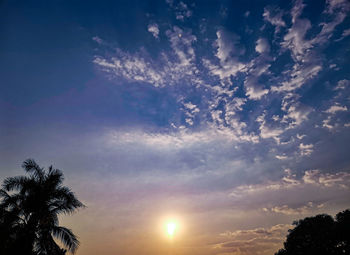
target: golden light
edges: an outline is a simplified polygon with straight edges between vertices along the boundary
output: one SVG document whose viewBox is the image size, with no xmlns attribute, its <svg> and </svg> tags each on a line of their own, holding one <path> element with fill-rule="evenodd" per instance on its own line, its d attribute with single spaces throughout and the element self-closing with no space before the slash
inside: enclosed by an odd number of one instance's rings
<svg viewBox="0 0 350 255">
<path fill-rule="evenodd" d="M 175 233 L 175 231 L 177 227 L 177 224 L 173 221 L 169 222 L 167 224 L 167 233 L 171 238 Z"/>
</svg>

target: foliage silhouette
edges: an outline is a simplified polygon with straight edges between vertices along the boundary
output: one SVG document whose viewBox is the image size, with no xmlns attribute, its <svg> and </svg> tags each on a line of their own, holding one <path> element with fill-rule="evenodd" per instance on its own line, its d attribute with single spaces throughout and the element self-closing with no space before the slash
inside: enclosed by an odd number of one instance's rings
<svg viewBox="0 0 350 255">
<path fill-rule="evenodd" d="M 77 209 L 84 206 L 75 196 L 69 188 L 62 185 L 63 179 L 63 174 L 60 170 L 55 169 L 51 166 L 46 170 L 42 168 L 32 159 L 28 159 L 21 165 L 29 176 L 24 176 L 10 177 L 5 179 L 0 190 L 0 254 L 47 255 L 61 255 L 66 254 L 67 250 L 72 253 L 76 251 L 79 245 L 79 241 L 70 229 L 59 226 L 58 215 L 62 213 L 65 214 L 71 214 Z M 55 238 L 59 239 L 66 249 L 61 249 L 54 239 Z"/>
<path fill-rule="evenodd" d="M 335 255 L 350 254 L 350 210 L 344 210 L 346 211 L 340 212 L 336 215 L 335 220 L 330 216 L 326 214 L 317 215 L 313 217 L 309 217 L 295 222 L 292 224 L 297 226 L 294 229 L 290 230 L 286 240 L 284 243 L 284 249 L 280 249 L 275 255 L 306 255 L 304 254 L 313 255 Z"/>
</svg>

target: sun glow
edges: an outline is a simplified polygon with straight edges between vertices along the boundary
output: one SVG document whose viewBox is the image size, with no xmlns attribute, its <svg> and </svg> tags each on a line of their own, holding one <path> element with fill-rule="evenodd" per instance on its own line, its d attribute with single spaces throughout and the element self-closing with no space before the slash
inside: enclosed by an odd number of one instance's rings
<svg viewBox="0 0 350 255">
<path fill-rule="evenodd" d="M 168 221 L 166 228 L 167 226 L 167 232 L 168 236 L 172 237 L 175 233 L 177 226 L 177 225 L 174 221 L 170 221 L 169 223 Z"/>
</svg>

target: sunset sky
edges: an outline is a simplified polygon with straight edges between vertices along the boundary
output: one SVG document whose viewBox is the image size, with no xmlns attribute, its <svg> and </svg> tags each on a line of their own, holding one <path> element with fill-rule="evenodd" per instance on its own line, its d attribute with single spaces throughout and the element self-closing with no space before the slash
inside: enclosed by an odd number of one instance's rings
<svg viewBox="0 0 350 255">
<path fill-rule="evenodd" d="M 83 1 L 56 0 L 50 1 L 6 1 L 0 1 L 0 181 L 9 176 L 22 175 L 21 163 L 28 158 L 34 158 L 40 166 L 54 165 L 65 173 L 65 183 L 87 207 L 70 216 L 62 216 L 60 223 L 70 228 L 79 236 L 81 244 L 76 255 L 258 255 L 271 255 L 281 247 L 291 223 L 295 220 L 320 213 L 335 214 L 350 207 L 350 2 L 346 0 L 284 1 L 173 0 Z M 166 223 L 170 220 L 177 222 L 174 237 L 167 237 Z"/>
</svg>

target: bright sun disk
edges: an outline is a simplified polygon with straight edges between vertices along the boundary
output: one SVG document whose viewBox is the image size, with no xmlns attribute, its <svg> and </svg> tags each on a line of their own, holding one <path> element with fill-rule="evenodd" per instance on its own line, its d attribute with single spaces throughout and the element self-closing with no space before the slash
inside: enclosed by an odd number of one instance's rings
<svg viewBox="0 0 350 255">
<path fill-rule="evenodd" d="M 176 228 L 177 227 L 175 222 L 168 222 L 167 225 L 167 233 L 169 236 L 173 236 L 175 232 Z"/>
</svg>

